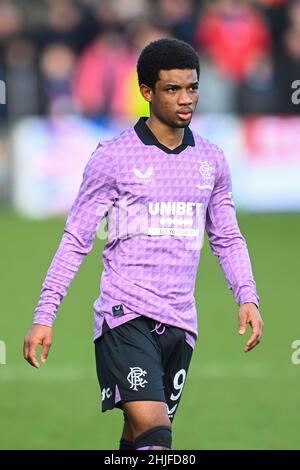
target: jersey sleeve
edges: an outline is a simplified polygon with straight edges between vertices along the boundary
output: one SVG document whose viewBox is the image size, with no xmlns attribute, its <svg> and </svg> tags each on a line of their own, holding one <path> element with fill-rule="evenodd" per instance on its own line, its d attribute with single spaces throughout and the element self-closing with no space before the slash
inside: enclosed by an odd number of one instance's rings
<svg viewBox="0 0 300 470">
<path fill-rule="evenodd" d="M 240 231 L 237 220 L 235 208 L 232 196 L 232 188 L 230 172 L 225 156 L 221 152 L 221 158 L 218 169 L 215 184 L 207 210 L 206 229 L 213 254 L 217 256 L 227 281 L 229 287 L 233 292 L 236 302 L 240 305 L 246 302 L 252 302 L 259 306 L 259 298 L 257 294 L 255 281 L 253 275 L 250 259 L 246 242 Z"/>
<path fill-rule="evenodd" d="M 34 318 L 34 323 L 52 326 L 59 306 L 67 293 L 69 287 L 87 253 L 91 251 L 95 235 L 100 221 L 107 216 L 109 210 L 117 199 L 117 189 L 116 172 L 112 161 L 100 145 L 92 155 L 85 168 L 81 185 L 79 191 L 68 216 L 61 241 L 44 280 Z"/>
</svg>

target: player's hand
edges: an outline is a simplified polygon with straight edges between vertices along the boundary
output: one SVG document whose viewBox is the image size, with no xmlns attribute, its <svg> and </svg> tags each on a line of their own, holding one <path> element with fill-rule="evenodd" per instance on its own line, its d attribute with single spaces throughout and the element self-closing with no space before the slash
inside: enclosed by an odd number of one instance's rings
<svg viewBox="0 0 300 470">
<path fill-rule="evenodd" d="M 52 329 L 53 328 L 38 324 L 34 324 L 26 336 L 24 340 L 23 354 L 26 361 L 34 367 L 40 368 L 40 365 L 36 358 L 37 349 L 38 345 L 42 345 L 42 352 L 40 358 L 41 362 L 45 363 L 52 343 Z"/>
<path fill-rule="evenodd" d="M 257 308 L 254 303 L 245 303 L 240 306 L 239 315 L 239 334 L 241 335 L 245 334 L 246 330 L 246 325 L 249 323 L 252 329 L 252 334 L 244 349 L 245 352 L 248 352 L 256 346 L 261 341 L 264 325 L 263 321 Z"/>
</svg>

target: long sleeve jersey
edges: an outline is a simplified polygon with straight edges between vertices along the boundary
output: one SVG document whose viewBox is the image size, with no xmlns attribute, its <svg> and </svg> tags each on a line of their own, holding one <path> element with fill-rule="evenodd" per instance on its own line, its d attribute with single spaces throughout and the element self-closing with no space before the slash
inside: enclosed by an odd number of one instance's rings
<svg viewBox="0 0 300 470">
<path fill-rule="evenodd" d="M 206 229 L 213 253 L 218 257 L 229 287 L 239 305 L 246 302 L 259 303 L 246 243 L 239 229 L 233 200 L 229 167 L 222 151 L 214 144 L 186 128 L 182 144 L 173 150 L 161 145 L 145 122 L 147 118 L 140 118 L 136 125 L 125 130 L 118 137 L 100 143 L 90 158 L 84 171 L 82 183 L 66 222 L 63 236 L 46 276 L 35 313 L 34 323 L 51 326 L 61 303 L 86 254 L 91 251 L 99 223 L 103 218 L 107 218 L 108 230 L 107 241 L 103 251 L 103 269 L 100 285 L 100 294 L 94 304 L 95 326 L 94 339 L 102 335 L 104 325 L 113 328 L 142 315 L 161 323 L 185 330 L 188 343 L 193 346 L 197 335 L 197 315 L 194 293 L 196 276 Z"/>
</svg>

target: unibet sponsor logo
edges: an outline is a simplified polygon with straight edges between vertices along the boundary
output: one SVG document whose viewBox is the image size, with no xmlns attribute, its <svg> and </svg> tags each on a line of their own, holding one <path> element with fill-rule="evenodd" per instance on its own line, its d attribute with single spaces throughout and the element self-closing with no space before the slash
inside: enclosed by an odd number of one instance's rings
<svg viewBox="0 0 300 470">
<path fill-rule="evenodd" d="M 199 215 L 201 210 L 202 204 L 193 202 L 183 202 L 170 201 L 166 202 L 149 202 L 149 213 L 154 216 L 158 215 L 165 216 L 184 216 L 193 217 L 193 208 L 196 207 L 196 215 Z"/>
<path fill-rule="evenodd" d="M 129 204 L 127 197 L 122 197 L 119 201 L 118 205 L 111 208 L 108 213 L 108 228 L 107 235 L 109 241 L 132 238 L 137 236 L 174 237 L 183 239 L 184 245 L 187 250 L 199 251 L 203 245 L 205 229 L 205 207 L 203 203 L 190 201 L 153 201 L 143 204 L 139 203 Z M 99 238 L 105 238 L 107 232 L 103 229 L 103 235 Z"/>
<path fill-rule="evenodd" d="M 199 237 L 200 233 L 200 226 L 202 226 L 203 212 L 203 204 L 194 202 L 172 201 L 166 201 L 164 202 L 149 202 L 148 209 L 150 215 L 159 219 L 160 220 L 154 219 L 152 224 L 148 229 L 148 235 L 157 236 L 164 236 L 195 237 Z"/>
</svg>

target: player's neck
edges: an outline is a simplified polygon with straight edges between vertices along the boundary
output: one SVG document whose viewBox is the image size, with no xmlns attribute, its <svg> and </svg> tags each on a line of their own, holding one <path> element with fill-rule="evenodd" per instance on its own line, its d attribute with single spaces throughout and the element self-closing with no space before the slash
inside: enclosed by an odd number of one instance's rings
<svg viewBox="0 0 300 470">
<path fill-rule="evenodd" d="M 147 119 L 146 123 L 159 142 L 166 147 L 172 150 L 176 148 L 181 145 L 183 140 L 184 134 L 184 128 L 173 128 L 163 123 L 154 116 L 152 115 Z"/>
</svg>

